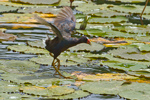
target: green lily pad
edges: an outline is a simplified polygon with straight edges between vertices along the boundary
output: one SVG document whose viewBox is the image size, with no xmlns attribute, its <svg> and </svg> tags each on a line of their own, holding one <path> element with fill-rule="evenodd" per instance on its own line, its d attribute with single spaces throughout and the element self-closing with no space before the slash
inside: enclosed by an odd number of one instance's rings
<svg viewBox="0 0 150 100">
<path fill-rule="evenodd" d="M 112 94 L 117 95 L 119 91 L 120 88 L 118 87 L 124 82 L 122 81 L 100 81 L 98 82 L 88 82 L 80 86 L 79 88 L 85 91 L 87 91 L 91 93 L 98 94 Z"/>
<path fill-rule="evenodd" d="M 123 97 L 127 99 L 136 100 L 143 100 L 150 99 L 150 98 L 149 94 L 145 94 L 145 92 L 141 91 L 137 91 L 129 90 L 131 91 L 127 90 L 129 91 L 124 91 L 120 93 L 119 92 L 119 96 Z"/>
<path fill-rule="evenodd" d="M 20 100 L 23 99 L 21 100 L 26 99 L 31 100 L 36 98 L 38 97 L 31 95 L 33 96 L 30 95 L 17 93 L 0 93 L 0 99 L 3 100 L 15 100 L 13 99 L 18 100 Z"/>
<path fill-rule="evenodd" d="M 42 87 L 46 87 L 54 85 L 62 85 L 69 84 L 73 84 L 75 80 L 71 79 L 62 79 L 54 78 L 53 73 L 52 75 L 49 71 L 48 74 L 47 72 L 45 76 L 43 72 L 43 74 L 37 74 L 39 73 L 27 75 L 23 74 L 7 73 L 0 75 L 2 76 L 1 78 L 5 80 L 10 81 L 14 83 L 21 84 L 30 84 Z"/>
<path fill-rule="evenodd" d="M 31 14 L 13 14 L 7 13 L 9 14 L 3 14 L 3 17 L 0 18 L 0 22 L 10 22 L 8 23 L 13 22 L 31 22 L 31 19 L 33 15 Z M 33 22 L 34 22 L 34 21 L 33 20 Z"/>
<path fill-rule="evenodd" d="M 84 30 L 77 30 L 78 33 L 91 36 L 95 36 L 110 37 L 119 37 L 132 38 L 138 35 L 123 32 L 115 31 L 114 31 L 110 28 L 106 27 L 102 25 L 98 25 L 92 24 L 88 25 L 87 23 L 87 27 L 90 27 L 90 29 Z"/>
<path fill-rule="evenodd" d="M 18 12 L 23 13 L 44 13 L 49 14 L 47 13 L 54 14 L 59 14 L 57 13 L 61 10 L 60 9 L 52 7 L 53 6 L 39 6 L 35 7 L 26 7 L 23 9 L 19 9 Z"/>
<path fill-rule="evenodd" d="M 134 25 L 132 26 L 124 26 L 118 27 L 114 27 L 113 30 L 119 31 L 126 32 L 134 34 L 135 34 L 139 35 L 136 37 L 141 36 L 139 37 L 144 36 L 145 36 L 149 33 L 150 33 L 149 29 L 150 27 L 150 26 L 138 25 Z"/>
<path fill-rule="evenodd" d="M 110 8 L 111 9 L 115 11 L 122 12 L 129 13 L 132 14 L 130 13 L 134 14 L 132 13 L 141 14 L 142 9 L 143 11 L 144 6 L 139 5 L 135 5 L 127 4 L 125 5 L 120 5 L 118 6 L 116 5 Z M 149 6 L 147 6 L 144 12 L 144 14 L 150 14 L 149 8 L 150 8 Z"/>
<path fill-rule="evenodd" d="M 50 4 L 54 4 L 59 3 L 60 0 L 44 0 L 40 1 L 34 0 L 11 0 L 11 2 L 21 3 L 22 5 L 22 3 L 25 4 L 46 4 L 46 5 Z"/>
<path fill-rule="evenodd" d="M 0 5 L 0 13 L 6 13 L 17 12 L 18 10 L 18 8 L 16 7 L 10 6 Z"/>
<path fill-rule="evenodd" d="M 2 70 L 7 71 L 5 72 L 16 73 L 30 73 L 38 70 L 40 66 L 40 65 L 34 63 L 29 61 L 25 61 L 15 60 L 0 60 L 0 64 L 2 65 L 0 68 Z"/>
<path fill-rule="evenodd" d="M 38 40 L 36 41 L 27 41 L 27 44 L 32 47 L 41 48 L 43 48 L 44 50 L 45 47 L 42 40 Z"/>
<path fill-rule="evenodd" d="M 117 62 L 124 63 L 132 63 L 145 65 L 149 66 L 150 64 L 150 62 L 144 61 L 136 61 L 124 59 L 116 57 L 112 56 L 114 55 L 107 54 L 103 54 L 96 57 L 96 58 L 100 57 L 98 58 L 104 58 L 109 59 L 109 61 Z M 93 56 L 93 58 L 94 58 L 94 57 Z"/>
<path fill-rule="evenodd" d="M 149 50 L 150 52 L 150 44 L 142 44 L 142 43 L 138 45 L 140 47 L 138 47 L 141 52 L 144 51 L 148 52 Z"/>
<path fill-rule="evenodd" d="M 93 11 L 85 13 L 88 14 L 86 13 L 93 15 L 91 16 L 102 17 L 107 17 L 107 18 L 121 16 L 127 16 L 129 14 L 125 13 L 120 13 L 107 9 L 109 10 L 98 10 L 100 11 L 95 10 L 98 12 L 94 13 L 93 12 Z"/>
<path fill-rule="evenodd" d="M 144 0 L 107 0 L 110 1 L 118 3 L 118 2 L 121 3 L 119 2 L 124 3 L 144 3 L 146 1 Z"/>
<path fill-rule="evenodd" d="M 54 86 L 46 88 L 42 87 L 34 86 L 24 86 L 26 87 L 22 87 L 19 89 L 25 93 L 37 95 L 52 96 L 57 96 L 73 93 L 75 90 L 74 89 L 66 87 L 67 86 Z"/>
<path fill-rule="evenodd" d="M 137 60 L 142 61 L 142 60 L 145 61 L 143 60 L 148 61 L 150 60 L 149 56 L 150 58 L 150 53 L 144 53 L 140 52 L 137 48 L 117 48 L 119 49 L 109 51 L 109 53 L 116 57 L 124 58 L 125 59 L 135 60 L 139 61 Z"/>
<path fill-rule="evenodd" d="M 0 84 L 1 84 L 0 87 L 0 93 L 1 93 L 4 92 L 2 93 L 7 92 L 19 92 L 19 86 L 9 82 L 5 81 L 2 81 L 1 79 Z"/>
<path fill-rule="evenodd" d="M 139 36 L 135 38 L 136 40 L 144 42 L 150 42 L 150 36 Z"/>
<path fill-rule="evenodd" d="M 90 95 L 88 92 L 83 92 L 82 90 L 78 90 L 74 92 L 73 93 L 61 96 L 59 96 L 55 97 L 55 96 L 50 99 L 73 99 L 82 98 L 87 96 Z"/>
<path fill-rule="evenodd" d="M 89 18 L 88 23 L 112 23 L 125 22 L 129 20 L 125 17 L 123 16 L 116 16 L 118 17 L 110 18 L 105 18 L 93 17 Z"/>
<path fill-rule="evenodd" d="M 122 70 L 129 71 L 137 71 L 138 70 L 147 68 L 147 66 L 146 65 L 131 63 L 122 63 L 116 62 L 118 63 L 114 62 L 116 63 L 111 63 L 111 61 L 105 61 L 101 64 L 109 66 L 111 68 Z"/>
<path fill-rule="evenodd" d="M 45 49 L 35 48 L 28 46 L 27 46 L 23 44 L 19 45 L 16 45 L 8 46 L 7 49 L 10 50 L 17 52 L 24 53 L 39 54 L 43 54 L 50 53 Z"/>
<path fill-rule="evenodd" d="M 146 71 L 138 70 L 140 71 L 128 72 L 129 75 L 131 75 L 139 77 L 143 77 L 150 78 L 150 72 Z"/>
<path fill-rule="evenodd" d="M 122 97 L 130 99 L 143 100 L 144 100 L 145 97 L 147 99 L 150 98 L 149 94 L 150 96 L 150 91 L 149 93 L 150 89 L 149 86 L 150 88 L 150 84 L 142 83 L 138 83 L 134 82 L 128 85 L 122 86 L 123 87 L 119 88 L 123 90 L 119 92 L 119 95 Z M 132 92 L 129 92 L 130 91 Z"/>
</svg>

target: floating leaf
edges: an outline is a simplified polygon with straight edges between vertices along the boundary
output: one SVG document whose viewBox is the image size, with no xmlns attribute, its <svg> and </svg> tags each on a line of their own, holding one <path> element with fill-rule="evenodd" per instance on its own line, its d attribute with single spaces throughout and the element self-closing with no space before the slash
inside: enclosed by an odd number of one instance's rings
<svg viewBox="0 0 150 100">
<path fill-rule="evenodd" d="M 140 71 L 128 72 L 129 75 L 131 75 L 139 77 L 143 77 L 150 78 L 150 72 L 146 71 L 138 70 Z"/>
<path fill-rule="evenodd" d="M 106 73 L 102 74 L 98 73 L 99 74 L 93 75 L 80 72 L 82 73 L 74 73 L 76 72 L 72 73 L 72 75 L 74 75 L 79 79 L 77 80 L 90 81 L 94 81 L 105 80 L 109 81 L 110 80 L 125 80 L 132 79 L 136 79 L 136 77 L 133 77 L 126 74 L 114 73 Z"/>
<path fill-rule="evenodd" d="M 38 70 L 40 66 L 40 65 L 34 63 L 29 61 L 25 61 L 15 60 L 0 60 L 0 62 L 2 65 L 0 68 L 2 70 L 7 71 L 5 72 L 16 73 L 31 73 Z"/>
<path fill-rule="evenodd" d="M 4 32 L 0 31 L 0 42 L 5 41 L 13 41 L 18 37 L 12 34 L 2 33 Z"/>
<path fill-rule="evenodd" d="M 6 5 L 8 6 L 2 5 L 0 5 L 0 13 L 13 13 L 18 11 L 18 8 L 16 7 L 10 6 Z"/>
<path fill-rule="evenodd" d="M 109 1 L 119 3 L 144 3 L 146 1 L 142 0 L 124 0 L 126 1 L 122 0 L 107 0 Z"/>
<path fill-rule="evenodd" d="M 78 90 L 74 92 L 73 93 L 61 96 L 54 97 L 56 96 L 52 97 L 52 99 L 75 99 L 85 97 L 89 95 L 91 95 L 87 92 L 83 92 L 82 90 Z"/>
<path fill-rule="evenodd" d="M 10 81 L 14 83 L 21 84 L 29 84 L 36 85 L 42 87 L 46 87 L 54 85 L 61 85 L 70 84 L 74 83 L 75 80 L 71 79 L 64 79 L 54 78 L 53 73 L 52 75 L 50 72 L 46 73 L 46 76 L 43 72 L 43 74 L 37 74 L 39 73 L 27 75 L 23 74 L 19 73 L 21 74 L 9 73 L 4 74 L 0 75 L 2 76 L 1 78 L 5 80 Z"/>
<path fill-rule="evenodd" d="M 4 92 L 2 93 L 7 92 L 19 92 L 19 86 L 9 82 L 5 81 L 2 81 L 1 79 L 0 84 L 1 84 L 0 87 L 0 93 L 1 93 Z"/>
<path fill-rule="evenodd" d="M 50 4 L 54 4 L 59 3 L 60 0 L 44 0 L 40 1 L 34 0 L 11 0 L 11 2 L 21 3 L 22 5 L 22 3 L 25 4 L 46 4 L 46 5 Z"/>
<path fill-rule="evenodd" d="M 124 82 L 122 81 L 100 81 L 96 82 L 88 82 L 80 86 L 80 89 L 84 90 L 82 91 L 87 91 L 91 93 L 98 94 L 112 94 L 117 95 L 119 91 L 120 88 L 118 87 Z"/>
<path fill-rule="evenodd" d="M 3 14 L 3 17 L 0 18 L 0 22 L 10 22 L 8 23 L 13 22 L 35 22 L 35 20 L 31 21 L 31 17 L 33 19 L 32 17 L 34 16 L 31 14 L 11 14 L 7 13 L 9 14 Z"/>
<path fill-rule="evenodd" d="M 119 48 L 115 50 L 111 50 L 109 53 L 116 57 L 124 58 L 125 59 L 138 60 L 144 60 L 149 61 L 150 60 L 149 56 L 150 58 L 150 53 L 144 53 L 144 54 L 141 52 L 136 48 Z"/>
<path fill-rule="evenodd" d="M 132 84 L 120 87 L 122 88 L 119 88 L 123 90 L 119 93 L 120 96 L 125 98 L 132 99 L 140 100 L 144 100 L 144 97 L 146 99 L 150 98 L 149 94 L 150 96 L 150 91 L 149 93 L 150 89 L 149 86 L 150 88 L 150 84 L 142 83 L 133 82 Z"/>
<path fill-rule="evenodd" d="M 31 86 L 27 86 L 25 87 L 21 87 L 20 90 L 26 93 L 31 94 L 37 95 L 52 96 L 56 96 L 68 94 L 73 93 L 75 90 L 71 88 L 69 88 L 65 86 L 55 86 L 44 88 L 45 87 Z"/>
<path fill-rule="evenodd" d="M 124 63 L 116 62 L 118 63 L 114 62 L 114 64 L 112 60 L 112 62 L 110 61 L 105 61 L 101 64 L 109 66 L 110 68 L 122 70 L 127 71 L 137 71 L 138 70 L 147 68 L 147 66 L 146 65 L 131 63 Z"/>
<path fill-rule="evenodd" d="M 25 53 L 39 54 L 41 54 L 50 53 L 45 49 L 33 48 L 29 46 L 27 46 L 23 44 L 20 45 L 16 45 L 8 46 L 7 49 L 12 50 L 16 52 Z"/>
<path fill-rule="evenodd" d="M 141 14 L 142 9 L 143 11 L 144 6 L 138 5 L 131 5 L 127 4 L 125 5 L 120 5 L 118 6 L 116 5 L 110 8 L 110 9 L 120 12 L 130 13 L 131 15 L 131 13 L 134 14 L 132 13 Z M 150 8 L 148 5 L 146 10 L 145 8 L 144 14 L 150 14 L 150 11 L 148 9 Z M 145 1 L 144 0 L 144 2 L 145 2 Z"/>
<path fill-rule="evenodd" d="M 109 18 L 102 18 L 96 17 L 92 17 L 87 21 L 90 23 L 112 23 L 125 22 L 129 20 L 127 18 L 122 16 L 123 17 L 119 17 Z"/>
</svg>

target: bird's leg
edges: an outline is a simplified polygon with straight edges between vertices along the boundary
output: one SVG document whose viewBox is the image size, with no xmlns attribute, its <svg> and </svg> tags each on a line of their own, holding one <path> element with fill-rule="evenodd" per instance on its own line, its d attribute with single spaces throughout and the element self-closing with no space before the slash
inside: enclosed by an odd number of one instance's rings
<svg viewBox="0 0 150 100">
<path fill-rule="evenodd" d="M 61 74 L 58 68 L 56 68 L 55 64 L 55 60 L 57 59 L 54 59 L 52 63 L 52 65 L 56 71 L 55 73 L 57 73 L 61 76 L 65 78 L 67 78 L 65 76 Z"/>
<path fill-rule="evenodd" d="M 57 62 L 58 63 L 57 68 L 59 71 L 60 67 L 60 61 L 57 57 L 56 59 L 57 61 L 53 63 L 54 66 Z M 50 56 L 54 57 L 51 52 L 50 54 L 49 52 Z M 54 74 L 55 74 L 56 76 L 57 72 L 56 70 Z M 55 67 L 56 67 L 56 66 L 55 65 Z M 58 72 L 58 74 L 59 74 L 59 73 Z"/>
<path fill-rule="evenodd" d="M 60 73 L 59 69 L 60 67 L 60 60 L 57 58 L 53 60 L 52 65 L 53 66 L 55 70 L 55 74 L 58 73 L 58 75 L 59 75 L 65 78 L 72 79 L 72 77 L 66 77 Z M 55 57 L 51 54 L 53 53 L 48 53 L 53 57 Z M 58 61 L 58 63 L 57 67 L 54 65 L 57 63 Z M 56 59 L 56 63 L 55 61 Z"/>
</svg>

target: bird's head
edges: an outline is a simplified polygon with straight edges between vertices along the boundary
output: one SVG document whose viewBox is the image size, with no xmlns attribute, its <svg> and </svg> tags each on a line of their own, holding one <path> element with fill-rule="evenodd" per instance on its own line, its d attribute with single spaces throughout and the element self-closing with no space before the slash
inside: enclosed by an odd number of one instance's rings
<svg viewBox="0 0 150 100">
<path fill-rule="evenodd" d="M 86 43 L 90 45 L 91 45 L 91 43 L 89 39 L 86 37 L 84 36 L 80 38 L 82 42 L 82 43 Z"/>
</svg>

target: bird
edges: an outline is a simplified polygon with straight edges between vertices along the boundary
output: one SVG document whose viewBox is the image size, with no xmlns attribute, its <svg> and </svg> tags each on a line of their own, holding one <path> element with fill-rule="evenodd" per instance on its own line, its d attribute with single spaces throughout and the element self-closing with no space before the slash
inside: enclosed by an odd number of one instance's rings
<svg viewBox="0 0 150 100">
<path fill-rule="evenodd" d="M 63 7 L 59 13 L 58 12 L 56 19 L 55 17 L 54 23 L 47 22 L 46 20 L 42 18 L 37 15 L 34 15 L 34 17 L 38 22 L 47 26 L 50 26 L 54 34 L 55 32 L 56 36 L 55 38 L 51 40 L 47 34 L 47 39 L 45 41 L 46 46 L 45 47 L 49 52 L 50 55 L 54 58 L 52 64 L 52 65 L 55 69 L 55 74 L 58 73 L 58 75 L 63 76 L 61 77 L 68 78 L 66 77 L 60 73 L 59 69 L 60 67 L 60 61 L 57 57 L 64 51 L 71 47 L 75 46 L 81 43 L 85 43 L 91 45 L 91 43 L 89 39 L 85 36 L 83 36 L 79 38 L 71 37 L 72 32 L 75 30 L 76 21 L 75 17 L 71 8 L 67 6 L 68 7 Z M 58 65 L 56 68 L 55 64 L 58 63 Z M 56 59 L 56 63 L 55 61 Z"/>
</svg>

